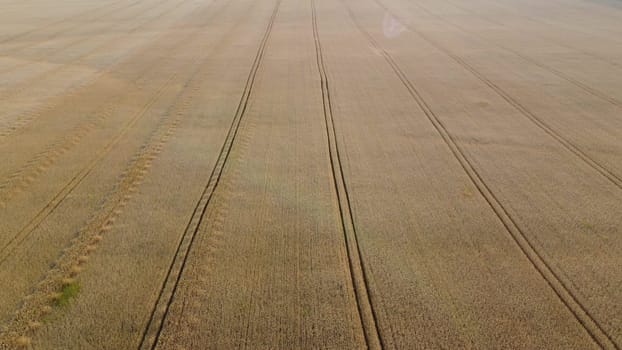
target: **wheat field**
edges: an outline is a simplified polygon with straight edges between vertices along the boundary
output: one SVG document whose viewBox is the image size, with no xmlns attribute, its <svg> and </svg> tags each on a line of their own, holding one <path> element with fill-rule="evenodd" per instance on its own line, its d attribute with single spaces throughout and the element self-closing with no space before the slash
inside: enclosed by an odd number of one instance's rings
<svg viewBox="0 0 622 350">
<path fill-rule="evenodd" d="M 61 0 L 0 1 L 0 349 L 578 349 L 622 349 L 622 2 L 615 0 Z"/>
</svg>

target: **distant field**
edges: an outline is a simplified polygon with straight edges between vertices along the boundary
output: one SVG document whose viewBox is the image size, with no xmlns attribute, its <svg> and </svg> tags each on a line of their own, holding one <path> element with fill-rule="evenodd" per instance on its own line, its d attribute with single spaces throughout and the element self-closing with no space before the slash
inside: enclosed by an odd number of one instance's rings
<svg viewBox="0 0 622 350">
<path fill-rule="evenodd" d="M 611 0 L 65 0 L 0 1 L 0 349 L 503 349 L 622 349 L 622 6 Z"/>
</svg>

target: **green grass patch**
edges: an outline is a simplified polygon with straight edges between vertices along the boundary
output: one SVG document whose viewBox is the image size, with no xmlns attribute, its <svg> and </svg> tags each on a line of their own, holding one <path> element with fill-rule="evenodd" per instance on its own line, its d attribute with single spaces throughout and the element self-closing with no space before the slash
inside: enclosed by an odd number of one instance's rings
<svg viewBox="0 0 622 350">
<path fill-rule="evenodd" d="M 56 300 L 56 306 L 62 307 L 67 305 L 71 300 L 72 299 L 76 297 L 80 291 L 81 288 L 78 282 L 73 282 L 63 287 L 60 297 Z"/>
</svg>

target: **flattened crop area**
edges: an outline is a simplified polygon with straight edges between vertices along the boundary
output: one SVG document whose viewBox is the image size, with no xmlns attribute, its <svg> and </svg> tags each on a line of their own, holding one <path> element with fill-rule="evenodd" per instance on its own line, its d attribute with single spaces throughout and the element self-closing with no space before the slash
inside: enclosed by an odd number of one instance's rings
<svg viewBox="0 0 622 350">
<path fill-rule="evenodd" d="M 622 5 L 615 0 L 184 0 L 28 1 L 0 0 L 0 349 L 608 349 L 622 349 Z"/>
</svg>

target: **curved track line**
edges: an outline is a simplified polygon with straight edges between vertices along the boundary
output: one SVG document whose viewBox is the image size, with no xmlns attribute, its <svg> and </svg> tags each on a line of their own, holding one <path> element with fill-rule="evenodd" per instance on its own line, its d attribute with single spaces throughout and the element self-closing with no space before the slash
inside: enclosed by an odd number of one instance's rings
<svg viewBox="0 0 622 350">
<path fill-rule="evenodd" d="M 412 83 L 387 51 L 381 46 L 374 39 L 360 24 L 354 16 L 350 8 L 346 6 L 349 14 L 355 24 L 374 47 L 379 51 L 398 77 L 411 96 L 435 128 L 478 190 L 510 234 L 523 253 L 560 299 L 595 342 L 603 349 L 619 349 L 617 344 L 592 315 L 585 305 L 584 306 L 567 286 L 568 283 L 563 281 L 523 231 L 484 181 L 464 152 Z"/>
<path fill-rule="evenodd" d="M 168 314 L 188 259 L 188 255 L 207 210 L 212 197 L 221 179 L 225 165 L 238 132 L 241 121 L 248 107 L 249 99 L 253 89 L 256 75 L 264 54 L 280 4 L 280 0 L 277 0 L 273 11 L 248 76 L 244 90 L 236 110 L 233 120 L 219 154 L 218 158 L 205 187 L 194 209 L 191 217 L 182 235 L 164 281 L 160 289 L 157 300 L 152 309 L 147 326 L 144 330 L 139 345 L 139 350 L 156 349 L 164 325 L 164 321 Z"/>
<path fill-rule="evenodd" d="M 159 98 L 163 93 L 166 88 L 175 78 L 177 74 L 172 74 L 159 88 L 152 98 L 143 107 L 140 111 L 133 115 L 116 136 L 101 150 L 97 154 L 95 158 L 85 167 L 80 170 L 38 213 L 0 249 L 0 265 L 6 260 L 10 253 L 40 225 L 86 177 L 97 165 L 114 147 Z M 177 40 L 176 45 L 173 49 L 187 43 L 188 40 L 196 36 L 200 31 L 201 26 L 196 30 L 183 39 Z M 219 12 L 215 12 L 211 15 L 206 17 L 208 21 Z M 209 8 L 215 2 L 210 2 L 205 9 Z"/>
<path fill-rule="evenodd" d="M 336 130 L 333 116 L 328 77 L 326 71 L 318 27 L 315 1 L 311 0 L 312 11 L 313 33 L 315 45 L 317 66 L 321 82 L 322 98 L 328 144 L 330 162 L 335 190 L 337 197 L 349 268 L 361 323 L 366 343 L 368 349 L 382 349 L 386 347 L 378 326 L 378 321 L 370 291 L 367 269 L 363 260 L 360 246 L 358 240 L 356 227 L 350 202 L 350 197 L 343 170 L 341 157 L 336 135 Z"/>
</svg>

